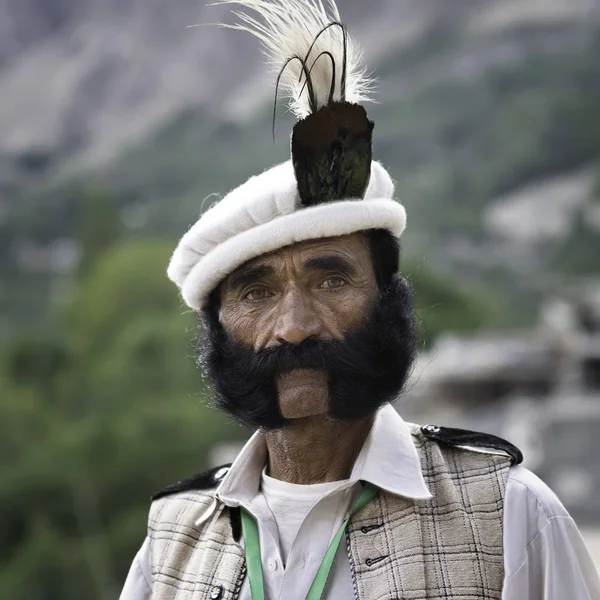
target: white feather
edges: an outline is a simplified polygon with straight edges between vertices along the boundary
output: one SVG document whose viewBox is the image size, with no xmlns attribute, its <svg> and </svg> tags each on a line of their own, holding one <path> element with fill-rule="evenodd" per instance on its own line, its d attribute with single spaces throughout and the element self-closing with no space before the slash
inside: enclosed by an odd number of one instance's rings
<svg viewBox="0 0 600 600">
<path fill-rule="evenodd" d="M 292 56 L 306 57 L 317 35 L 326 26 L 334 21 L 340 21 L 340 15 L 334 0 L 327 0 L 327 9 L 322 0 L 217 0 L 214 4 L 220 5 L 231 4 L 257 12 L 256 18 L 243 10 L 233 10 L 240 22 L 232 24 L 219 24 L 224 27 L 248 32 L 260 39 L 267 57 L 278 72 Z M 332 26 L 320 35 L 306 60 L 307 69 L 311 69 L 311 77 L 317 109 L 328 104 L 331 88 L 333 71 L 331 59 L 325 55 L 314 61 L 324 51 L 330 52 L 335 62 L 335 84 L 334 101 L 342 101 L 342 71 L 344 48 L 344 37 L 340 27 Z M 347 36 L 347 56 L 345 100 L 356 104 L 369 100 L 373 81 L 367 74 L 362 58 L 362 52 L 354 40 Z M 281 78 L 281 86 L 289 97 L 291 110 L 301 119 L 312 112 L 302 64 L 297 60 L 292 60 L 287 66 Z"/>
</svg>

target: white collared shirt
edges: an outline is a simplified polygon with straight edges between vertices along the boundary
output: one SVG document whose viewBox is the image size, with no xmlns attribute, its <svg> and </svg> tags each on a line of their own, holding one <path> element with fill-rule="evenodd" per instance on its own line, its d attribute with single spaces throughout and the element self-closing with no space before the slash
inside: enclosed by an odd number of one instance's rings
<svg viewBox="0 0 600 600">
<path fill-rule="evenodd" d="M 348 480 L 327 484 L 316 493 L 299 491 L 298 508 L 306 514 L 299 526 L 287 553 L 282 552 L 277 524 L 282 514 L 274 515 L 269 505 L 278 494 L 292 493 L 287 502 L 293 502 L 293 484 L 282 483 L 261 489 L 262 476 L 267 456 L 264 434 L 256 432 L 242 450 L 217 490 L 217 500 L 229 506 L 243 506 L 258 520 L 266 598 L 270 600 L 303 600 L 330 543 L 359 492 L 361 479 L 391 493 L 414 499 L 430 498 L 409 428 L 390 405 L 380 410 Z M 504 509 L 504 558 L 505 576 L 502 600 L 600 600 L 600 578 L 576 525 L 553 492 L 531 472 L 519 465 L 509 470 Z M 146 541 L 134 560 L 120 600 L 150 600 L 153 592 L 148 547 Z M 351 574 L 346 549 L 342 546 L 338 551 L 324 596 L 329 600 L 347 600 L 354 597 Z M 251 600 L 247 577 L 240 593 L 240 600 Z"/>
</svg>

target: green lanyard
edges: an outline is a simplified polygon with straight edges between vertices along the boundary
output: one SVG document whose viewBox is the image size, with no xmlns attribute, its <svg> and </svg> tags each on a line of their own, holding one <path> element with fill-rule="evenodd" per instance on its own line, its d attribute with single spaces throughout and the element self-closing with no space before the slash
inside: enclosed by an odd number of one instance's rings
<svg viewBox="0 0 600 600">
<path fill-rule="evenodd" d="M 246 558 L 249 581 L 252 600 L 265 600 L 264 587 L 258 525 L 253 516 L 243 508 L 241 509 L 242 527 L 246 552 Z M 305 600 L 320 600 L 333 564 L 336 553 L 351 517 L 369 503 L 377 495 L 378 488 L 369 483 L 365 483 L 364 487 L 357 501 L 340 528 L 331 543 L 319 568 Z"/>
</svg>

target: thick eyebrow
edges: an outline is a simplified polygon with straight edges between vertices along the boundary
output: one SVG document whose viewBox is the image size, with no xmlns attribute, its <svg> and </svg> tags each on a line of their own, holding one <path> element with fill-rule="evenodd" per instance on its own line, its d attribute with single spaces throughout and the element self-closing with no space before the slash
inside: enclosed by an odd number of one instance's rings
<svg viewBox="0 0 600 600">
<path fill-rule="evenodd" d="M 263 265 L 259 265 L 251 267 L 242 267 L 232 274 L 229 280 L 228 287 L 231 289 L 240 289 L 251 283 L 273 274 L 274 270 L 271 266 Z"/>
<path fill-rule="evenodd" d="M 350 277 L 355 276 L 357 271 L 354 265 L 345 259 L 337 255 L 327 255 L 325 256 L 316 257 L 308 260 L 303 265 L 305 269 L 317 269 L 323 271 L 337 271 L 345 274 Z"/>
</svg>

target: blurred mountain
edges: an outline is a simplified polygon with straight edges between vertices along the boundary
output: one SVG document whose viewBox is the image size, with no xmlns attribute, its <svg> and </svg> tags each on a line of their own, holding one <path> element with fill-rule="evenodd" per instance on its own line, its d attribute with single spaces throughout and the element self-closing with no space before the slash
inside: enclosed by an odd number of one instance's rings
<svg viewBox="0 0 600 600">
<path fill-rule="evenodd" d="M 273 94 L 273 76 L 264 68 L 255 40 L 249 35 L 204 25 L 232 19 L 226 6 L 207 6 L 196 0 L 0 0 L 0 305 L 28 313 L 34 275 L 37 302 L 52 305 L 56 277 L 78 263 L 77 228 L 85 198 L 99 191 L 115 198 L 126 230 L 178 235 L 203 208 L 202 198 L 214 192 L 223 193 L 254 172 L 286 158 L 291 122 L 281 106 L 275 145 L 270 142 L 270 104 Z M 499 207 L 521 188 L 586 172 L 588 195 L 571 212 L 574 230 L 588 227 L 586 244 L 596 244 L 595 220 L 581 217 L 593 202 L 600 145 L 600 0 L 369 0 L 339 0 L 340 10 L 379 80 L 377 103 L 368 107 L 375 124 L 375 155 L 390 168 L 410 218 L 404 247 L 416 257 L 425 256 L 433 268 L 449 271 L 460 286 L 478 280 L 504 291 L 508 283 L 532 304 L 554 276 L 535 280 L 514 270 L 512 262 L 541 251 L 540 273 L 554 270 L 547 258 L 560 255 L 565 272 L 576 256 L 587 253 L 569 233 L 533 246 L 520 240 L 521 255 L 499 227 L 489 226 L 488 204 L 504 215 Z"/>
<path fill-rule="evenodd" d="M 26 171 L 58 164 L 63 158 L 78 159 L 92 165 L 113 159 L 125 148 L 137 144 L 190 107 L 203 107 L 212 118 L 227 117 L 246 116 L 272 93 L 251 36 L 224 31 L 215 27 L 187 28 L 191 25 L 231 21 L 230 11 L 224 6 L 206 6 L 200 0 L 77 0 L 0 0 L 0 151 L 4 160 Z M 404 88 L 413 89 L 436 78 L 471 76 L 491 63 L 510 60 L 534 40 L 515 40 L 511 33 L 519 26 L 554 26 L 554 33 L 538 42 L 556 48 L 572 42 L 568 33 L 556 35 L 557 25 L 585 24 L 598 17 L 598 3 L 593 0 L 561 1 L 452 0 L 442 3 L 436 0 L 340 0 L 341 11 L 356 38 L 363 43 L 370 63 L 375 67 L 388 56 L 397 56 L 400 48 L 409 46 L 433 31 L 442 46 L 460 29 L 471 45 L 439 53 L 434 60 L 386 72 L 383 98 L 393 97 Z"/>
</svg>

